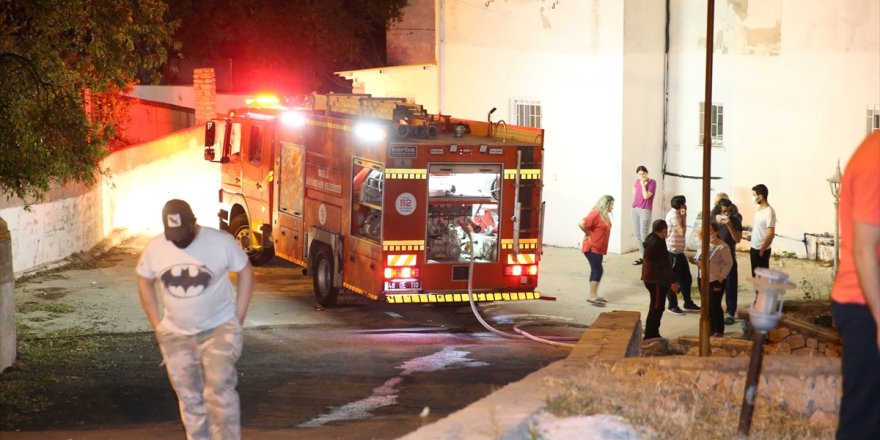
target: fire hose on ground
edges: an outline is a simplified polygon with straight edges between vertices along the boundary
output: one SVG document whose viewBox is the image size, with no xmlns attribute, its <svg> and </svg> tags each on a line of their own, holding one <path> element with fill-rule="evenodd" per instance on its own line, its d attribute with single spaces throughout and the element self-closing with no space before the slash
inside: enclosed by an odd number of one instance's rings
<svg viewBox="0 0 880 440">
<path fill-rule="evenodd" d="M 513 326 L 514 333 L 505 332 L 495 328 L 485 321 L 477 309 L 476 304 L 473 298 L 473 288 L 472 284 L 473 280 L 474 259 L 473 245 L 469 246 L 470 261 L 468 271 L 468 283 L 467 288 L 470 305 L 473 313 L 480 324 L 490 332 L 506 338 L 515 339 L 528 339 L 533 341 L 561 347 L 573 348 L 576 344 L 559 341 L 576 341 L 580 337 L 566 336 L 538 337 L 522 329 L 525 326 L 566 326 L 582 328 L 589 326 L 582 324 L 572 323 L 572 318 L 567 318 L 543 315 L 532 315 L 528 314 L 518 315 L 508 315 L 509 318 L 524 316 L 529 318 L 540 317 L 546 317 L 547 319 Z M 469 229 L 465 228 L 468 237 L 473 244 L 471 233 Z"/>
</svg>

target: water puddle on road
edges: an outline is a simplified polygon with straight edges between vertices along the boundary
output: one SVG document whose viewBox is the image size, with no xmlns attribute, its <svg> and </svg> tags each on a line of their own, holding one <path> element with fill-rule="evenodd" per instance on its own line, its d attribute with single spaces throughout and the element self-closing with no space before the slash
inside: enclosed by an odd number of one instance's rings
<svg viewBox="0 0 880 440">
<path fill-rule="evenodd" d="M 364 419 L 371 416 L 371 412 L 379 408 L 392 405 L 397 402 L 397 391 L 396 386 L 402 381 L 402 377 L 413 373 L 437 371 L 446 369 L 489 366 L 488 363 L 468 359 L 469 352 L 460 351 L 452 347 L 446 347 L 442 350 L 430 355 L 411 359 L 396 367 L 403 371 L 397 376 L 388 380 L 380 386 L 373 389 L 372 395 L 364 399 L 333 408 L 330 412 L 298 425 L 298 427 L 317 427 L 327 423 L 336 421 Z"/>
</svg>

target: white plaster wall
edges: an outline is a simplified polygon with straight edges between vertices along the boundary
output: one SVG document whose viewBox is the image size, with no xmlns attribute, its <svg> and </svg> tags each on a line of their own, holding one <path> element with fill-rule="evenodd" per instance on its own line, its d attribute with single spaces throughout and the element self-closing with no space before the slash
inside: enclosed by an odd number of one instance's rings
<svg viewBox="0 0 880 440">
<path fill-rule="evenodd" d="M 612 217 L 614 224 L 610 246 L 612 252 L 619 252 L 625 223 L 629 224 L 629 213 L 621 208 L 621 203 L 629 203 L 629 186 L 625 195 L 621 186 L 622 160 L 620 149 L 622 134 L 623 4 L 617 1 L 592 1 L 557 4 L 523 1 L 483 3 L 468 1 L 446 1 L 444 21 L 447 25 L 444 66 L 441 74 L 445 76 L 445 113 L 461 118 L 485 120 L 489 110 L 494 107 L 493 121 L 510 121 L 510 103 L 512 98 L 538 99 L 542 105 L 542 124 L 545 131 L 544 198 L 547 203 L 544 242 L 551 245 L 578 246 L 582 235 L 576 224 L 594 205 L 600 195 L 609 194 L 619 201 Z M 421 96 L 429 103 L 437 88 L 428 83 L 423 90 L 409 92 L 400 70 L 389 70 L 380 77 L 371 71 L 356 74 L 368 93 L 380 96 L 387 91 L 390 95 Z"/>
<path fill-rule="evenodd" d="M 177 150 L 171 154 L 161 156 L 154 160 L 139 162 L 136 155 L 134 167 L 121 173 L 115 174 L 102 185 L 104 233 L 108 234 L 117 228 L 124 228 L 131 234 L 145 233 L 157 234 L 162 231 L 161 210 L 167 200 L 176 198 L 185 200 L 190 204 L 200 224 L 218 227 L 218 191 L 220 187 L 220 164 L 205 161 L 203 157 L 203 130 L 199 126 L 179 131 L 163 139 L 164 144 L 178 146 Z M 137 148 L 151 148 L 148 144 Z"/>
<path fill-rule="evenodd" d="M 364 84 L 366 88 L 365 92 L 377 97 L 402 97 L 422 105 L 428 112 L 434 114 L 438 113 L 438 94 L 437 69 L 435 65 L 414 65 L 410 66 L 398 66 L 386 68 L 360 70 L 344 73 L 345 78 L 352 80 L 356 83 Z"/>
<path fill-rule="evenodd" d="M 803 233 L 833 232 L 834 219 L 833 200 L 825 179 L 832 175 L 838 158 L 842 168 L 865 134 L 866 108 L 880 104 L 880 2 L 873 0 L 820 1 L 769 0 L 762 2 L 748 2 L 748 9 L 736 11 L 732 5 L 742 7 L 745 2 L 718 2 L 716 8 L 713 101 L 725 105 L 724 149 L 713 148 L 712 175 L 722 179 L 712 181 L 713 192 L 726 191 L 742 210 L 746 225 L 752 222 L 751 187 L 760 182 L 769 187 L 769 201 L 778 214 L 777 236 L 772 245 L 774 252 L 792 251 L 804 257 Z M 699 103 L 703 101 L 706 9 L 693 1 L 674 1 L 671 67 L 669 172 L 701 176 L 701 150 L 699 144 Z M 664 192 L 664 205 L 674 193 L 682 193 L 695 202 L 700 196 L 700 182 L 667 177 Z M 756 44 L 748 39 L 745 28 L 773 27 L 778 22 L 782 30 L 778 46 Z M 690 203 L 692 213 L 700 205 Z"/>
<path fill-rule="evenodd" d="M 164 103 L 189 108 L 195 108 L 195 100 L 193 86 L 164 86 L 138 85 L 134 86 L 130 96 L 145 100 Z M 216 112 L 226 114 L 230 109 L 245 107 L 245 100 L 252 95 L 234 94 L 224 94 L 218 93 L 216 96 Z"/>
<path fill-rule="evenodd" d="M 662 182 L 661 173 L 663 134 L 663 113 L 665 6 L 665 2 L 652 0 L 627 0 L 624 5 L 622 119 L 621 163 L 619 180 L 621 199 L 617 206 L 621 217 L 617 234 L 621 241 L 620 247 L 613 250 L 622 253 L 637 250 L 638 246 L 634 233 L 635 228 L 631 218 L 633 197 L 632 190 L 636 177 L 636 168 L 643 164 L 658 184 L 652 215 L 652 219 L 663 218 L 664 212 L 662 201 Z"/>
<path fill-rule="evenodd" d="M 81 195 L 43 203 L 31 205 L 29 211 L 20 206 L 0 209 L 0 216 L 7 222 L 12 239 L 12 267 L 14 272 L 21 272 L 43 263 L 65 258 L 73 253 L 89 249 L 103 238 L 101 227 L 101 206 L 98 193 L 94 189 Z"/>
<path fill-rule="evenodd" d="M 161 208 L 168 199 L 181 198 L 189 202 L 201 224 L 217 227 L 217 192 L 220 186 L 219 165 L 205 161 L 202 156 L 203 132 L 202 128 L 191 128 L 151 142 L 116 152 L 104 160 L 101 169 L 111 169 L 111 176 L 102 178 L 94 187 L 80 191 L 74 196 L 31 205 L 29 210 L 16 206 L 0 209 L 0 216 L 7 222 L 12 239 L 12 257 L 13 271 L 19 274 L 42 264 L 66 258 L 72 254 L 90 249 L 117 229 L 123 229 L 129 234 L 141 233 L 158 234 L 161 230 Z"/>
</svg>

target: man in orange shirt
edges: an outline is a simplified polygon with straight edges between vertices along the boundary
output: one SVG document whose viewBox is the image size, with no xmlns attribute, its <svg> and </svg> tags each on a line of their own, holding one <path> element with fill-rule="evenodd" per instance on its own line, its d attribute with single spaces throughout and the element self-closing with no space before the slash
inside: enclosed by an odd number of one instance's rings
<svg viewBox="0 0 880 440">
<path fill-rule="evenodd" d="M 880 439 L 880 338 L 877 327 L 880 322 L 880 131 L 874 131 L 859 147 L 850 159 L 842 179 L 839 208 L 841 240 L 840 266 L 832 289 L 833 313 L 843 344 L 842 370 L 843 376 L 843 393 L 839 414 L 838 439 Z"/>
</svg>

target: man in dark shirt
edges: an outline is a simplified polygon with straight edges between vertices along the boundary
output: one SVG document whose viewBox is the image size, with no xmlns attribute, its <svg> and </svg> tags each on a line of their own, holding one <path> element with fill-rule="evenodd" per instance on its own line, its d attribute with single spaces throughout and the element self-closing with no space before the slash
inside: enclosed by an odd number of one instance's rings
<svg viewBox="0 0 880 440">
<path fill-rule="evenodd" d="M 736 246 L 742 237 L 742 217 L 737 208 L 728 198 L 725 197 L 720 199 L 712 211 L 710 222 L 719 224 L 719 238 L 727 244 L 732 254 L 733 266 L 725 281 L 727 316 L 723 322 L 727 325 L 731 325 L 735 323 L 735 318 L 737 306 L 738 273 L 736 255 Z"/>
<path fill-rule="evenodd" d="M 648 235 L 644 243 L 644 252 L 641 278 L 650 296 L 650 303 L 645 325 L 644 340 L 660 338 L 659 329 L 665 303 L 665 294 L 669 288 L 677 294 L 679 288 L 678 284 L 673 282 L 672 269 L 665 240 L 668 232 L 668 226 L 665 220 L 660 219 L 653 222 L 652 227 L 652 233 Z"/>
</svg>

